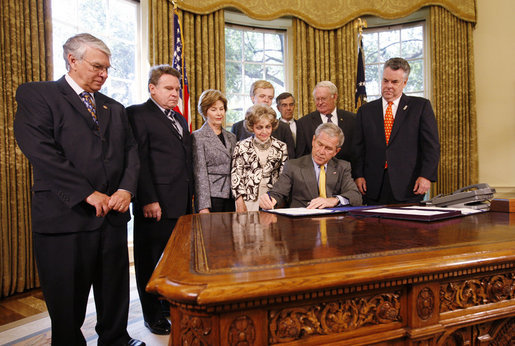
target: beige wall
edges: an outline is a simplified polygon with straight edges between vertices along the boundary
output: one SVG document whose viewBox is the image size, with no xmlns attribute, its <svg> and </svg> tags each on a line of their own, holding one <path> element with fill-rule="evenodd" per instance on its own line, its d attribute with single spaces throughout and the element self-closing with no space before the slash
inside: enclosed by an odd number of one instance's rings
<svg viewBox="0 0 515 346">
<path fill-rule="evenodd" d="M 515 192 L 515 24 L 512 17 L 515 12 L 515 0 L 477 0 L 477 22 L 474 32 L 474 49 L 477 105 L 479 160 L 479 181 L 487 183 L 496 188 L 498 192 Z"/>
</svg>

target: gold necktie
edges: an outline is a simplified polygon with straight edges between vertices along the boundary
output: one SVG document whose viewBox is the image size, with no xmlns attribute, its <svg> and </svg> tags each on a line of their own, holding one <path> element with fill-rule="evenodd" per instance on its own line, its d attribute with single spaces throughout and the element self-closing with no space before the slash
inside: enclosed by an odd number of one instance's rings
<svg viewBox="0 0 515 346">
<path fill-rule="evenodd" d="M 326 246 L 327 244 L 327 228 L 326 219 L 321 219 L 320 222 L 320 241 L 322 246 Z"/>
<path fill-rule="evenodd" d="M 326 176 L 324 164 L 320 166 L 319 181 L 319 197 L 327 198 L 326 197 Z"/>
</svg>

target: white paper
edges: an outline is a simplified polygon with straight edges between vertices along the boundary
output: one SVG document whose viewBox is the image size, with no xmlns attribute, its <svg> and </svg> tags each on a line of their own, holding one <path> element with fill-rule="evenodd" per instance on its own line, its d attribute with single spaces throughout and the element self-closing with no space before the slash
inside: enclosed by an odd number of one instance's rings
<svg viewBox="0 0 515 346">
<path fill-rule="evenodd" d="M 281 208 L 277 209 L 268 210 L 266 211 L 284 215 L 297 216 L 323 214 L 327 214 L 334 213 L 334 211 L 329 209 L 318 209 L 298 208 Z"/>
</svg>

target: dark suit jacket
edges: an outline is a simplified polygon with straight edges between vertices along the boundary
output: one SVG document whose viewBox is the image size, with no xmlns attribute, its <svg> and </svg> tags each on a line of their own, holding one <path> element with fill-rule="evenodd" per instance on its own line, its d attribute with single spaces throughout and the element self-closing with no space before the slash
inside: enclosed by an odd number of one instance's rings
<svg viewBox="0 0 515 346">
<path fill-rule="evenodd" d="M 319 196 L 318 184 L 311 154 L 297 159 L 287 161 L 278 181 L 274 185 L 269 194 L 278 201 L 277 207 L 282 207 L 287 206 L 290 199 L 289 207 L 306 207 L 311 200 Z M 345 161 L 333 158 L 328 163 L 326 174 L 326 192 L 327 196 L 335 196 L 339 195 L 348 199 L 351 205 L 358 206 L 362 204 L 362 198 L 352 178 L 350 163 Z"/>
<path fill-rule="evenodd" d="M 140 212 L 144 205 L 155 202 L 159 202 L 164 218 L 177 218 L 191 212 L 191 205 L 193 190 L 192 140 L 186 120 L 181 116 L 177 116 L 183 129 L 183 135 L 181 139 L 170 121 L 152 99 L 148 99 L 145 103 L 128 107 L 127 112 L 138 144 L 141 164 L 141 168 L 135 205 L 135 213 Z"/>
<path fill-rule="evenodd" d="M 32 211 L 33 232 L 42 233 L 65 233 L 99 229 L 105 218 L 96 217 L 96 209 L 83 200 L 96 190 L 110 196 L 120 188 L 135 194 L 139 167 L 139 161 L 136 144 L 127 119 L 125 109 L 120 103 L 98 92 L 94 94 L 99 125 L 98 129 L 85 105 L 63 77 L 57 81 L 27 83 L 20 86 L 16 94 L 18 108 L 14 123 L 14 130 L 18 144 L 33 166 L 34 182 L 33 188 Z M 121 226 L 130 219 L 130 214 L 111 211 L 105 216 L 112 225 Z"/>
<path fill-rule="evenodd" d="M 295 142 L 292 135 L 291 130 L 287 124 L 279 120 L 278 128 L 272 132 L 272 137 L 273 137 L 283 142 L 287 145 L 288 153 L 288 159 L 295 158 Z M 237 141 L 241 141 L 242 140 L 252 136 L 253 134 L 248 131 L 244 125 L 244 119 L 233 124 L 233 125 L 230 131 L 236 135 Z"/>
<path fill-rule="evenodd" d="M 355 160 L 352 165 L 354 178 L 365 177 L 367 186 L 367 196 L 373 199 L 378 199 L 383 177 L 385 161 L 388 160 L 388 170 L 393 194 L 395 199 L 399 201 L 404 201 L 417 197 L 412 192 L 416 179 L 421 176 L 431 181 L 436 181 L 440 152 L 440 147 L 436 120 L 430 103 L 427 99 L 402 95 L 399 103 L 388 145 L 387 147 L 385 138 L 382 99 L 375 100 L 362 106 L 358 112 L 354 137 Z"/>
<path fill-rule="evenodd" d="M 297 120 L 296 156 L 299 157 L 304 155 L 311 154 L 312 146 L 312 140 L 316 129 L 322 122 L 319 111 L 315 111 Z M 352 141 L 355 118 L 355 114 L 350 112 L 339 109 L 337 109 L 338 125 L 342 130 L 344 134 L 344 143 L 340 151 L 336 156 L 336 158 L 351 162 L 352 156 Z"/>
</svg>

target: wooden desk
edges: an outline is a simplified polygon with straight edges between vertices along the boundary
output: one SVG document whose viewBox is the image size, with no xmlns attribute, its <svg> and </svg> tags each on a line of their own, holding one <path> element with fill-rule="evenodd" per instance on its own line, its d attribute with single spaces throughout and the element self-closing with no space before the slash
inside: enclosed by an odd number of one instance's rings
<svg viewBox="0 0 515 346">
<path fill-rule="evenodd" d="M 290 218 L 262 212 L 222 213 L 189 215 L 180 219 L 147 288 L 166 298 L 171 304 L 172 331 L 169 345 L 201 344 L 205 345 L 326 344 L 351 345 L 381 343 L 389 345 L 482 345 L 491 342 L 495 345 L 509 345 L 514 343 L 515 327 L 515 218 L 507 213 L 487 213 L 430 223 L 354 217 L 343 214 L 328 217 L 306 218 Z"/>
</svg>

